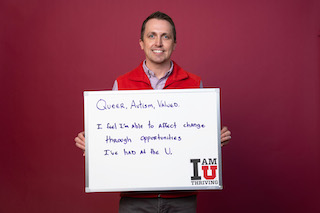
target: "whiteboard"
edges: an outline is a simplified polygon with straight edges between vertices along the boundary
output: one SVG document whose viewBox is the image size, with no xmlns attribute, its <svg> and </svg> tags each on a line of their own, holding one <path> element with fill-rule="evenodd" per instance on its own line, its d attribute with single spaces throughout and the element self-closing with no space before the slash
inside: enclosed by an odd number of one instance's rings
<svg viewBox="0 0 320 213">
<path fill-rule="evenodd" d="M 220 90 L 216 88 L 199 89 L 145 90 L 117 91 L 84 91 L 85 130 L 86 141 L 85 160 L 85 192 L 108 192 L 141 191 L 184 190 L 203 190 L 222 189 L 222 175 L 220 129 Z"/>
</svg>

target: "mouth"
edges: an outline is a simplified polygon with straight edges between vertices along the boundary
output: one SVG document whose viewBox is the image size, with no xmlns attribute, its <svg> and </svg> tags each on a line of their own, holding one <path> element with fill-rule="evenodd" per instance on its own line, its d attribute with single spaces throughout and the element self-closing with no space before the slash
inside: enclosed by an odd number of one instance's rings
<svg viewBox="0 0 320 213">
<path fill-rule="evenodd" d="M 163 53 L 165 51 L 163 50 L 152 50 L 152 52 L 157 53 Z"/>
</svg>

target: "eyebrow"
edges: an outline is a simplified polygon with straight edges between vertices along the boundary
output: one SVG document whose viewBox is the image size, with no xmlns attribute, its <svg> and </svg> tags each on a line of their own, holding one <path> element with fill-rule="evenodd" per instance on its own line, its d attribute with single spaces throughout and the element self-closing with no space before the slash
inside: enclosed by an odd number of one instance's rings
<svg viewBox="0 0 320 213">
<path fill-rule="evenodd" d="M 164 32 L 166 33 L 161 33 L 161 36 L 167 35 L 167 36 L 171 37 L 170 33 Z M 145 35 L 153 34 L 157 34 L 157 33 L 153 31 L 154 32 L 150 32 Z"/>
</svg>

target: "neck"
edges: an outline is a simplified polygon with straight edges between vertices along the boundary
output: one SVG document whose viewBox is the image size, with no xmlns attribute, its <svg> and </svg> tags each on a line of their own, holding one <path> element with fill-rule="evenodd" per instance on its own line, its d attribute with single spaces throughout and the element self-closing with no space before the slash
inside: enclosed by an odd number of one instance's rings
<svg viewBox="0 0 320 213">
<path fill-rule="evenodd" d="M 171 62 L 170 60 L 164 63 L 158 64 L 148 62 L 148 60 L 146 60 L 146 65 L 150 70 L 154 72 L 155 76 L 159 79 L 163 77 L 169 70 L 171 66 Z"/>
</svg>

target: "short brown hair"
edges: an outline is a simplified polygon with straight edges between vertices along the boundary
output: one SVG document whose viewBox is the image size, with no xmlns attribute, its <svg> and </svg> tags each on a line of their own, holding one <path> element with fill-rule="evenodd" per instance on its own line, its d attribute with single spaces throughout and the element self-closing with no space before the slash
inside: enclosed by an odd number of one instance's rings
<svg viewBox="0 0 320 213">
<path fill-rule="evenodd" d="M 169 16 L 166 14 L 159 11 L 153 13 L 145 19 L 142 25 L 141 30 L 141 39 L 143 42 L 143 38 L 145 30 L 145 26 L 147 22 L 151 19 L 165 20 L 169 22 L 171 24 L 173 32 L 174 37 L 174 41 L 176 44 L 176 31 L 174 23 L 170 16 Z"/>
</svg>

